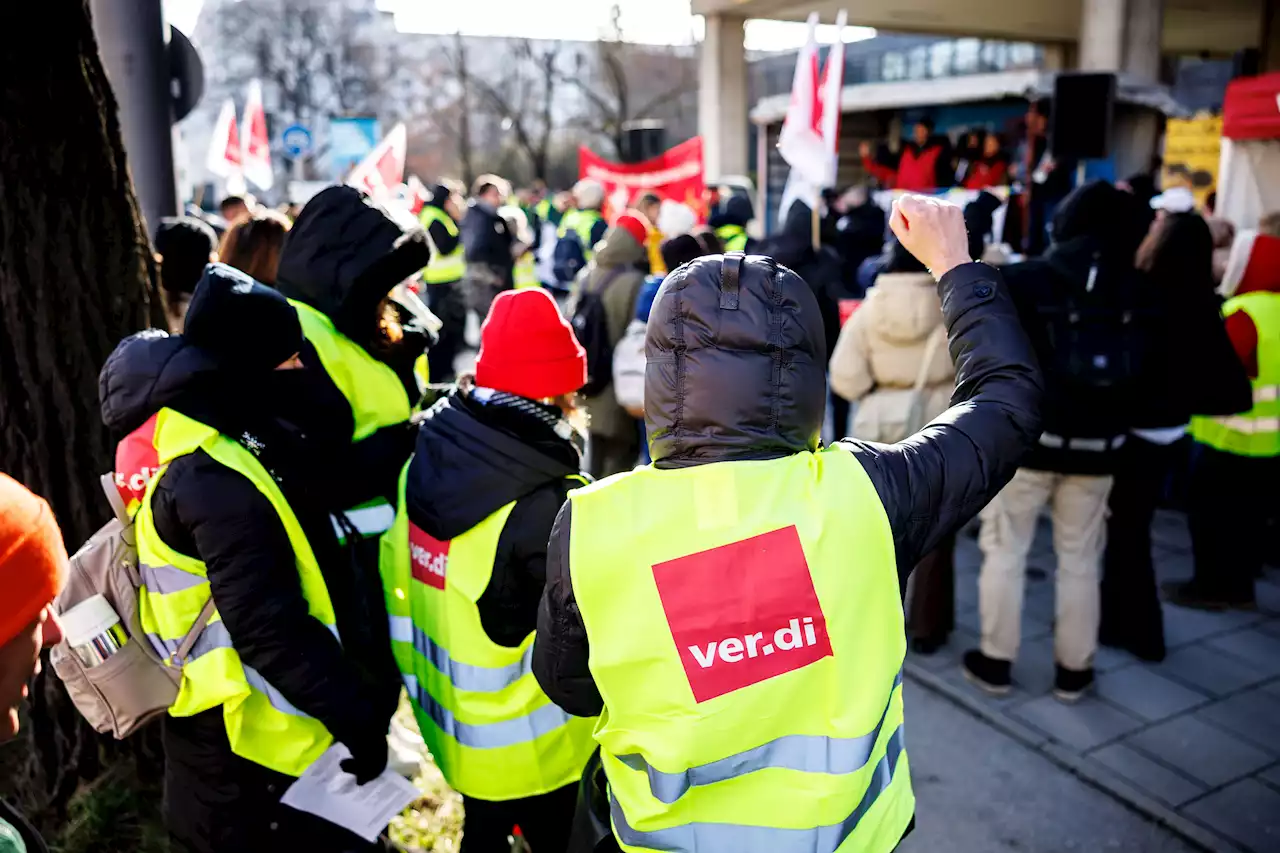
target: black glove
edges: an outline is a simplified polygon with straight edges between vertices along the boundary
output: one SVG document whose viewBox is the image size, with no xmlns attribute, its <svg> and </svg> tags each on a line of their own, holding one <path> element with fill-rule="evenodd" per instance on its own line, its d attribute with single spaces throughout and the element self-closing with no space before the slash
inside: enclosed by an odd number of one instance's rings
<svg viewBox="0 0 1280 853">
<path fill-rule="evenodd" d="M 340 765 L 342 770 L 355 776 L 358 785 L 363 785 L 377 778 L 386 769 L 388 758 L 388 748 L 385 733 L 372 736 L 364 736 L 348 738 L 343 741 L 351 753 L 351 757 L 342 761 Z"/>
</svg>

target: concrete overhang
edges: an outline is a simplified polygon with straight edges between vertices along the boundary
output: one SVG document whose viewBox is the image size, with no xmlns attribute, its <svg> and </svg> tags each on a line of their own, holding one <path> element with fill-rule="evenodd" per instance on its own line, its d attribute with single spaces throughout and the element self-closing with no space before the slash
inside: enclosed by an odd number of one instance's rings
<svg viewBox="0 0 1280 853">
<path fill-rule="evenodd" d="M 824 22 L 831 23 L 840 9 L 847 10 L 850 24 L 892 31 L 993 38 L 1019 41 L 1075 43 L 1081 30 L 1082 0 L 865 0 L 692 0 L 692 10 L 698 14 L 726 14 L 750 18 L 804 21 L 811 11 L 819 12 Z M 1165 0 L 1162 43 L 1164 53 L 1193 55 L 1202 52 L 1225 56 L 1244 48 L 1261 46 L 1265 0 Z"/>
</svg>

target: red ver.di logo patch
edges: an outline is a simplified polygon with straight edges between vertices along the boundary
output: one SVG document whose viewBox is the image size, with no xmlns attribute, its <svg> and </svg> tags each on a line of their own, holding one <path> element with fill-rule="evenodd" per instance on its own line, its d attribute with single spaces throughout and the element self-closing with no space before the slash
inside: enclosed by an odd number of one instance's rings
<svg viewBox="0 0 1280 853">
<path fill-rule="evenodd" d="M 409 543 L 413 578 L 438 590 L 445 590 L 446 572 L 450 542 L 437 540 L 410 521 L 409 528 Z"/>
<path fill-rule="evenodd" d="M 803 667 L 832 654 L 827 628 L 796 528 L 792 526 L 653 566 L 653 572 L 663 607 L 695 700 L 699 703 Z"/>
</svg>

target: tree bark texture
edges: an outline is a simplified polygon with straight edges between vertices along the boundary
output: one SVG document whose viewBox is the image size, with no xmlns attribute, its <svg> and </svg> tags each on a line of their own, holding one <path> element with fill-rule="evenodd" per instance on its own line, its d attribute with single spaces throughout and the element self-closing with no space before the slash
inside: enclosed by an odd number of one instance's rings
<svg viewBox="0 0 1280 853">
<path fill-rule="evenodd" d="M 0 52 L 0 468 L 50 501 L 71 552 L 111 515 L 97 479 L 112 465 L 113 441 L 100 419 L 97 378 L 104 361 L 120 338 L 147 326 L 155 279 L 151 250 L 127 168 L 114 97 L 100 59 L 86 0 L 44 0 L 7 9 L 0 18 L 20 18 Z M 23 738 L 0 749 L 0 795 L 16 798 L 46 828 L 56 822 L 77 786 L 120 755 L 114 745 L 104 746 L 72 708 L 61 685 L 46 669 L 35 687 Z"/>
</svg>

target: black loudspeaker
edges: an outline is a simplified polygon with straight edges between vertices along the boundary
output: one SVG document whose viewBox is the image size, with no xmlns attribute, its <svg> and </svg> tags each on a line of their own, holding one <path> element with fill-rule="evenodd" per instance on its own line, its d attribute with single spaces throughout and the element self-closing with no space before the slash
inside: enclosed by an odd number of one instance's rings
<svg viewBox="0 0 1280 853">
<path fill-rule="evenodd" d="M 1116 76 L 1110 73 L 1063 73 L 1056 76 L 1050 126 L 1050 148 L 1056 160 L 1104 159 L 1109 155 L 1116 88 Z"/>
<path fill-rule="evenodd" d="M 1247 76 L 1255 76 L 1263 72 L 1261 51 L 1256 48 L 1246 48 L 1233 54 L 1232 61 L 1232 78 Z"/>
<path fill-rule="evenodd" d="M 665 125 L 660 121 L 634 121 L 623 125 L 623 157 L 625 163 L 639 163 L 662 154 L 666 149 Z"/>
</svg>

